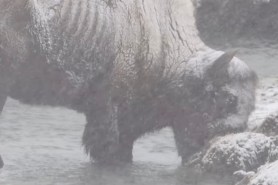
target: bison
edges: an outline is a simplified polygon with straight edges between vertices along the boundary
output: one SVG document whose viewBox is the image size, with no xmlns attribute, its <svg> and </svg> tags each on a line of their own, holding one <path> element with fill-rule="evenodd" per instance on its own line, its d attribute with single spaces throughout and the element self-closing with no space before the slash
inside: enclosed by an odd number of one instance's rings
<svg viewBox="0 0 278 185">
<path fill-rule="evenodd" d="M 237 132 L 245 129 L 247 120 L 254 107 L 256 80 L 256 74 L 242 61 L 234 56 L 234 51 L 222 52 L 208 48 L 199 38 L 194 19 L 194 9 L 191 1 L 187 0 L 53 0 L 46 1 L 39 0 L 0 0 L 0 104 L 1 110 L 8 96 L 27 104 L 40 105 L 63 106 L 85 114 L 87 122 L 82 139 L 85 150 L 95 161 L 100 163 L 131 162 L 133 144 L 138 138 L 147 133 L 166 127 L 172 127 L 178 151 L 184 162 L 213 136 L 230 132 Z"/>
</svg>

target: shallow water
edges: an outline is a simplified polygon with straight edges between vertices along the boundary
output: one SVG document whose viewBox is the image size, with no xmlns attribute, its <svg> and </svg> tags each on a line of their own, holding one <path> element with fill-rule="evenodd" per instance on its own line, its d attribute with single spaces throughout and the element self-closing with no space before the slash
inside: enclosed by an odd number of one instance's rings
<svg viewBox="0 0 278 185">
<path fill-rule="evenodd" d="M 0 152 L 5 162 L 5 166 L 0 173 L 0 184 L 7 185 L 94 185 L 108 184 L 119 185 L 129 185 L 133 184 L 144 185 L 156 184 L 165 185 L 175 184 L 190 185 L 224 185 L 217 177 L 203 176 L 201 179 L 199 174 L 184 168 L 180 167 L 180 160 L 177 155 L 171 129 L 165 129 L 161 131 L 144 137 L 137 141 L 133 151 L 134 155 L 134 163 L 126 166 L 101 166 L 91 163 L 89 159 L 84 153 L 81 144 L 81 137 L 85 121 L 84 116 L 73 111 L 61 108 L 41 107 L 36 107 L 22 104 L 15 100 L 9 99 L 0 119 Z"/>
</svg>

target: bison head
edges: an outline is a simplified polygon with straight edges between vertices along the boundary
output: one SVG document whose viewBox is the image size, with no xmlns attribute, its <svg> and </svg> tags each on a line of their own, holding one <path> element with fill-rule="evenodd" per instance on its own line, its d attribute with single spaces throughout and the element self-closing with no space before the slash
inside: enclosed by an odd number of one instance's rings
<svg viewBox="0 0 278 185">
<path fill-rule="evenodd" d="M 255 96 L 255 91 L 257 78 L 255 73 L 242 61 L 234 56 L 237 52 L 231 51 L 225 53 L 213 50 L 198 52 L 188 63 L 186 67 L 188 69 L 185 76 L 186 94 L 188 101 L 187 103 L 192 111 L 192 108 L 199 117 L 202 123 L 196 123 L 192 124 L 196 128 L 197 127 L 206 130 L 200 132 L 211 137 L 217 135 L 221 135 L 230 132 L 243 131 L 246 127 L 246 123 L 250 114 L 254 110 Z"/>
</svg>

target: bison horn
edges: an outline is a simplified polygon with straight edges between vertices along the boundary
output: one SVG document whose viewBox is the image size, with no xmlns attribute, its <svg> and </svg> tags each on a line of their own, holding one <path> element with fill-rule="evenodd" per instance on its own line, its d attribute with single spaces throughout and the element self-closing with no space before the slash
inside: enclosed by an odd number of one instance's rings
<svg viewBox="0 0 278 185">
<path fill-rule="evenodd" d="M 221 72 L 221 69 L 227 69 L 228 66 L 231 61 L 236 54 L 237 52 L 237 50 L 230 50 L 232 51 L 228 51 L 223 54 L 217 59 L 216 59 L 211 68 L 214 70 L 216 70 L 215 72 L 220 70 Z"/>
<path fill-rule="evenodd" d="M 231 50 L 229 51 L 228 51 L 223 54 L 213 62 L 212 66 L 209 68 L 207 72 L 210 79 L 215 83 L 219 85 L 221 85 L 226 82 L 226 81 L 228 78 L 228 67 L 234 56 L 236 55 L 237 51 L 238 50 Z"/>
</svg>

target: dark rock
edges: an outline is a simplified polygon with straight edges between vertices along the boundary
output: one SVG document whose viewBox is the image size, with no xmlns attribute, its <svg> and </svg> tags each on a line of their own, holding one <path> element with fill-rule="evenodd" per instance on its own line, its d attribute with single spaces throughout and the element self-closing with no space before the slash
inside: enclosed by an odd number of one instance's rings
<svg viewBox="0 0 278 185">
<path fill-rule="evenodd" d="M 226 41 L 231 42 L 241 42 L 241 40 L 248 40 L 252 39 L 266 41 L 272 43 L 277 41 L 278 23 L 277 21 L 278 17 L 278 1 L 274 0 L 197 0 L 196 6 L 197 8 L 196 13 L 197 25 L 200 32 L 201 37 L 209 44 L 222 43 Z"/>
</svg>

